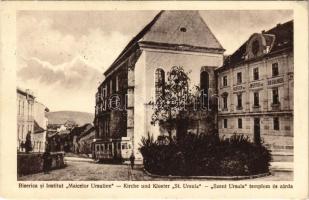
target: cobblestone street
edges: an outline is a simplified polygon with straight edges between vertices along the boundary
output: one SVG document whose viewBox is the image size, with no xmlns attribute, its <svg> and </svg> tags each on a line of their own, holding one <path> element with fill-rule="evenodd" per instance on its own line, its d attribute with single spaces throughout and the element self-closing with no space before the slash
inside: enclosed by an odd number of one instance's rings
<svg viewBox="0 0 309 200">
<path fill-rule="evenodd" d="M 98 180 L 105 181 L 157 181 L 180 180 L 182 179 L 159 178 L 155 178 L 151 177 L 144 173 L 142 167 L 138 166 L 132 171 L 129 166 L 125 164 L 104 164 L 96 163 L 88 159 L 71 159 L 66 161 L 68 167 L 51 171 L 49 174 L 40 173 L 19 177 L 18 180 L 23 181 L 100 181 Z M 263 180 L 268 180 L 273 181 L 278 180 L 285 181 L 292 180 L 293 172 L 281 171 L 282 172 L 277 171 L 272 173 L 272 175 L 265 177 L 250 180 L 250 181 L 254 180 L 258 181 Z M 186 180 L 193 180 L 191 179 L 183 179 Z"/>
</svg>

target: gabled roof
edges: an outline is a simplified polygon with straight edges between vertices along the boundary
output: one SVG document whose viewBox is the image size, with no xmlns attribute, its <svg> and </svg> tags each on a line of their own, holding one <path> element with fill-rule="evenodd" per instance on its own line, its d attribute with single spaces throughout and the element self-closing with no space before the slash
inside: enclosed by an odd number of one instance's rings
<svg viewBox="0 0 309 200">
<path fill-rule="evenodd" d="M 271 29 L 267 31 L 262 31 L 261 35 L 262 34 L 266 40 L 266 43 L 272 43 L 272 47 L 268 53 L 264 55 L 264 57 L 286 49 L 292 49 L 293 51 L 293 20 L 292 20 L 282 24 L 279 24 Z M 226 58 L 222 67 L 218 68 L 217 71 L 225 70 L 226 69 L 235 65 L 240 64 L 246 61 L 245 58 L 247 45 L 250 39 L 250 37 L 245 43 L 240 46 L 234 53 Z"/>
<path fill-rule="evenodd" d="M 86 123 L 88 124 L 84 124 L 83 126 L 78 127 L 74 127 L 71 132 L 70 134 L 72 135 L 76 135 L 78 136 L 86 132 L 87 132 L 93 128 L 93 125 L 89 123 Z"/>
<path fill-rule="evenodd" d="M 198 11 L 194 11 L 180 10 L 174 11 L 168 10 L 170 11 L 161 11 L 155 16 L 153 20 L 144 27 L 128 44 L 120 54 L 111 66 L 106 70 L 105 75 L 115 66 L 127 55 L 128 55 L 133 51 L 141 44 L 154 44 L 167 47 L 172 46 L 178 46 L 195 47 L 201 49 L 216 50 L 221 52 L 225 51 L 221 45 L 209 28 L 200 15 Z"/>
<path fill-rule="evenodd" d="M 223 50 L 223 48 L 219 42 L 215 37 L 207 25 L 201 17 L 198 11 L 190 11 L 179 10 L 175 11 L 163 11 L 163 12 L 158 19 L 150 28 L 147 32 L 140 40 L 140 42 L 149 42 L 161 44 L 170 44 L 185 45 L 194 47 L 198 47 L 210 49 L 218 49 Z"/>
<path fill-rule="evenodd" d="M 19 93 L 23 95 L 28 96 L 34 99 L 35 98 L 36 98 L 33 93 L 34 92 L 28 89 L 25 89 L 25 90 L 19 87 L 16 88 L 17 93 Z"/>
<path fill-rule="evenodd" d="M 78 141 L 81 137 L 82 138 L 90 134 L 94 134 L 93 133 L 95 134 L 95 128 L 93 127 L 89 128 L 91 129 L 86 130 L 83 132 L 78 136 Z"/>
<path fill-rule="evenodd" d="M 37 122 L 38 121 L 34 120 L 34 134 L 39 133 L 41 133 L 45 131 L 45 129 L 41 127 L 40 126 Z"/>
</svg>

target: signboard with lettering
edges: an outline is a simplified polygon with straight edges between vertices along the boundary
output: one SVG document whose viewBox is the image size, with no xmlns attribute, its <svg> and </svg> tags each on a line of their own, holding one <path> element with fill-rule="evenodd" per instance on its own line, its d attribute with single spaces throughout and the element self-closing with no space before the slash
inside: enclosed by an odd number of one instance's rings
<svg viewBox="0 0 309 200">
<path fill-rule="evenodd" d="M 232 90 L 236 91 L 245 90 L 245 87 L 243 86 L 236 86 L 232 88 L 234 89 Z"/>
<path fill-rule="evenodd" d="M 251 83 L 249 87 L 252 88 L 262 87 L 263 85 L 263 83 L 259 82 L 254 82 L 256 83 Z"/>
<path fill-rule="evenodd" d="M 284 79 L 283 78 L 280 78 L 276 79 L 268 80 L 268 85 L 272 85 L 282 83 L 284 82 Z"/>
</svg>

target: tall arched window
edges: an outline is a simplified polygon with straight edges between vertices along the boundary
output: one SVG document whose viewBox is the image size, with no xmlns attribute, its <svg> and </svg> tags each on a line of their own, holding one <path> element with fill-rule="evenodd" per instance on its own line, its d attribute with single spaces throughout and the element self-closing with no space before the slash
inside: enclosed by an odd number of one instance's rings
<svg viewBox="0 0 309 200">
<path fill-rule="evenodd" d="M 202 98 L 202 103 L 203 107 L 208 107 L 208 100 L 209 96 L 208 98 L 209 82 L 209 73 L 205 71 L 203 71 L 200 75 L 200 86 Z"/>
<path fill-rule="evenodd" d="M 165 79 L 165 73 L 163 69 L 159 68 L 157 70 L 156 68 L 155 75 L 155 95 L 157 100 L 161 95 L 164 95 L 164 91 Z"/>
</svg>

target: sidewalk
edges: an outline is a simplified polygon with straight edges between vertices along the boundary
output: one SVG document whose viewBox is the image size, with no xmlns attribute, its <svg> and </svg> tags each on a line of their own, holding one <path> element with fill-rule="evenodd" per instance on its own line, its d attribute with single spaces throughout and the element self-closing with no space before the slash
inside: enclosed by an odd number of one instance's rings
<svg viewBox="0 0 309 200">
<path fill-rule="evenodd" d="M 271 163 L 270 169 L 274 171 L 289 171 L 293 172 L 294 166 L 293 167 L 293 162 L 271 162 L 270 165 Z"/>
<path fill-rule="evenodd" d="M 293 166 L 293 162 L 271 162 L 270 165 L 270 170 L 273 171 L 279 171 L 293 172 L 294 167 Z M 77 162 L 94 162 L 94 160 L 90 158 L 86 158 L 72 157 L 64 157 L 65 162 L 66 161 Z M 126 165 L 130 165 L 130 161 L 126 161 L 122 164 Z M 134 164 L 136 165 L 140 165 L 143 163 L 138 162 Z"/>
<path fill-rule="evenodd" d="M 90 158 L 86 158 L 76 157 L 69 157 L 65 156 L 64 159 L 65 161 L 69 161 L 84 162 L 94 162 L 94 160 Z"/>
</svg>

